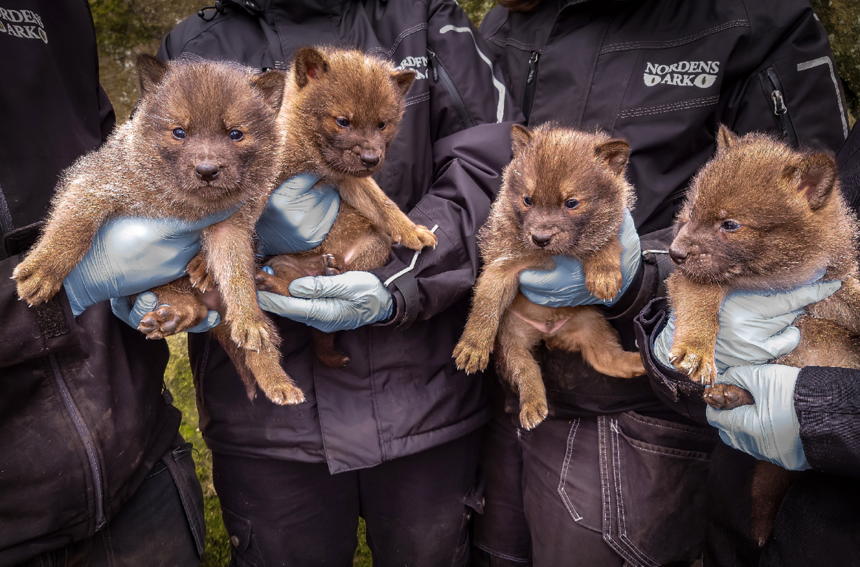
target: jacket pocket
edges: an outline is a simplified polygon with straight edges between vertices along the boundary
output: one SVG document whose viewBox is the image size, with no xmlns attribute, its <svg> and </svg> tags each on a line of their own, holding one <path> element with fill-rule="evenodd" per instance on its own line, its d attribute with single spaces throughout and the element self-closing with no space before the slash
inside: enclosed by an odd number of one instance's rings
<svg viewBox="0 0 860 567">
<path fill-rule="evenodd" d="M 232 548 L 230 567 L 264 567 L 265 563 L 256 544 L 250 520 L 239 515 L 222 506 L 222 515 Z"/>
<path fill-rule="evenodd" d="M 601 471 L 603 494 L 603 539 L 632 565 L 655 567 L 677 561 L 693 561 L 701 555 L 704 540 L 707 485 L 711 453 L 717 442 L 716 431 L 710 428 L 685 425 L 638 414 L 634 412 L 599 417 Z"/>
</svg>

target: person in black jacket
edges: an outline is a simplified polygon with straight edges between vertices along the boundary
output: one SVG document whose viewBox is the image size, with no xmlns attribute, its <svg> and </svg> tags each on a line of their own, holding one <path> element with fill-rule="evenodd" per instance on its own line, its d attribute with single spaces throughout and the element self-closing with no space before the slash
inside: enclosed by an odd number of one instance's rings
<svg viewBox="0 0 860 567">
<path fill-rule="evenodd" d="M 755 131 L 773 132 L 793 144 L 836 150 L 849 132 L 843 99 L 826 34 L 805 0 L 783 2 L 650 0 L 629 2 L 563 1 L 520 2 L 508 0 L 488 14 L 480 27 L 497 63 L 510 81 L 510 92 L 532 126 L 552 120 L 571 127 L 600 128 L 629 142 L 631 151 L 627 174 L 639 197 L 633 215 L 640 245 L 625 274 L 626 291 L 603 308 L 628 350 L 636 350 L 633 319 L 654 297 L 666 295 L 662 284 L 672 265 L 665 253 L 672 238 L 671 223 L 682 202 L 689 178 L 715 153 L 715 134 L 721 122 L 740 134 Z M 521 431 L 501 409 L 516 413 L 516 399 L 510 391 L 499 393 L 481 464 L 487 478 L 485 512 L 476 522 L 475 542 L 493 565 L 657 565 L 691 562 L 701 555 L 706 528 L 705 507 L 712 450 L 717 442 L 714 430 L 705 425 L 704 406 L 687 416 L 677 412 L 649 376 L 625 381 L 602 376 L 582 363 L 581 356 L 545 349 L 540 352 L 551 417 L 532 432 Z M 554 306 L 592 303 L 571 260 L 559 257 L 554 272 L 525 272 L 519 287 L 530 300 Z"/>
<path fill-rule="evenodd" d="M 358 516 L 364 517 L 374 561 L 382 565 L 462 565 L 468 563 L 470 514 L 481 507 L 480 489 L 475 484 L 480 428 L 490 419 L 484 378 L 456 371 L 451 355 L 468 313 L 469 294 L 478 270 L 477 231 L 485 220 L 500 183 L 500 170 L 511 159 L 510 138 L 511 98 L 489 60 L 487 47 L 454 0 L 400 1 L 251 0 L 222 6 L 185 20 L 165 37 L 158 55 L 165 59 L 196 57 L 236 61 L 255 67 L 284 69 L 298 48 L 307 45 L 356 47 L 418 73 L 409 93 L 400 132 L 388 151 L 385 168 L 375 177 L 380 186 L 414 221 L 436 230 L 438 246 L 417 253 L 395 245 L 388 264 L 374 271 L 312 280 L 308 287 L 319 290 L 336 280 L 339 296 L 308 299 L 302 313 L 280 311 L 266 299 L 260 304 L 286 316 L 276 318 L 282 338 L 283 365 L 308 398 L 297 406 L 276 406 L 261 396 L 249 403 L 236 371 L 219 345 L 206 335 L 191 336 L 190 349 L 204 438 L 213 452 L 214 479 L 236 564 L 318 565 L 324 563 L 350 564 L 355 548 Z M 324 315 L 368 298 L 370 293 L 376 308 L 358 310 L 347 330 L 338 334 L 338 348 L 352 360 L 344 369 L 328 369 L 312 357 L 308 325 L 327 326 Z"/>
<path fill-rule="evenodd" d="M 166 344 L 148 341 L 112 316 L 109 304 L 93 290 L 123 277 L 121 261 L 110 267 L 112 252 L 109 245 L 84 278 L 71 282 L 51 301 L 33 308 L 18 300 L 11 273 L 37 238 L 60 172 L 80 156 L 97 148 L 114 127 L 114 112 L 99 82 L 95 34 L 87 3 L 79 1 L 10 0 L 0 10 L 0 76 L 0 237 L 0 406 L 0 565 L 199 565 L 203 550 L 202 495 L 189 448 L 177 433 L 181 414 L 162 397 L 162 379 L 168 356 Z"/>
</svg>

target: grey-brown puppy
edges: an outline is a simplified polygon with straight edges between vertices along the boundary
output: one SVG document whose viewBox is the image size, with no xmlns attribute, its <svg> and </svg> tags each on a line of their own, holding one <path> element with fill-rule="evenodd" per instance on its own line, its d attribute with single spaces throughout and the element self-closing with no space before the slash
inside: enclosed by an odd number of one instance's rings
<svg viewBox="0 0 860 567">
<path fill-rule="evenodd" d="M 277 71 L 259 74 L 234 64 L 180 61 L 167 63 L 143 54 L 138 59 L 141 99 L 134 116 L 108 139 L 102 148 L 79 159 L 62 175 L 42 237 L 12 275 L 18 282 L 18 294 L 32 305 L 45 301 L 58 292 L 63 280 L 88 251 L 98 229 L 110 219 L 121 217 L 169 218 L 196 221 L 219 212 L 238 209 L 231 217 L 202 231 L 202 250 L 188 270 L 199 281 L 214 279 L 226 305 L 224 333 L 237 347 L 252 354 L 263 364 L 256 376 L 267 396 L 278 403 L 299 403 L 305 398 L 279 365 L 278 333 L 256 304 L 253 234 L 255 223 L 265 206 L 279 171 L 281 148 L 276 120 L 284 92 L 284 75 Z M 173 292 L 190 290 L 187 277 L 165 288 Z"/>
<path fill-rule="evenodd" d="M 620 230 L 625 208 L 632 208 L 636 196 L 624 177 L 630 148 L 627 143 L 599 132 L 587 133 L 546 124 L 531 131 L 517 124 L 512 128 L 513 160 L 505 169 L 502 188 L 491 209 L 490 218 L 478 235 L 484 267 L 476 286 L 472 309 L 462 336 L 454 351 L 457 367 L 471 373 L 487 368 L 490 354 L 497 348 L 497 366 L 502 377 L 519 390 L 521 426 L 531 430 L 547 417 L 546 392 L 533 350 L 541 339 L 547 347 L 582 353 L 583 359 L 601 373 L 625 379 L 645 373 L 638 353 L 623 351 L 616 332 L 594 306 L 551 308 L 530 303 L 518 290 L 520 272 L 528 269 L 551 270 L 555 266 L 552 256 L 564 254 L 581 260 L 588 290 L 600 299 L 613 299 L 622 287 Z"/>
</svg>

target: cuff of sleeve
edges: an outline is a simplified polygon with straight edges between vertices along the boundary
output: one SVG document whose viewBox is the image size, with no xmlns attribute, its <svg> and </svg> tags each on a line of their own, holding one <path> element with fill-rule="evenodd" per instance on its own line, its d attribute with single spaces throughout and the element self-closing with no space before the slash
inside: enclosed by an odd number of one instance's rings
<svg viewBox="0 0 860 567">
<path fill-rule="evenodd" d="M 685 416 L 703 424 L 707 423 L 705 410 L 706 406 L 703 400 L 704 386 L 692 381 L 688 377 L 674 369 L 665 367 L 656 357 L 652 348 L 653 340 L 663 329 L 669 317 L 668 301 L 665 297 L 650 301 L 634 321 L 634 325 L 637 343 L 645 369 L 650 381 L 652 389 L 658 397 L 671 408 Z"/>
<path fill-rule="evenodd" d="M 392 259 L 385 266 L 369 271 L 380 279 L 393 297 L 394 307 L 392 316 L 384 321 L 374 324 L 378 326 L 393 326 L 400 331 L 409 327 L 417 319 L 419 294 L 416 280 L 408 265 L 392 254 Z"/>
<path fill-rule="evenodd" d="M 611 306 L 599 307 L 607 320 L 622 319 L 631 320 L 652 300 L 656 290 L 657 274 L 656 267 L 645 262 L 641 261 L 633 280 L 624 295 Z"/>
<path fill-rule="evenodd" d="M 860 411 L 860 404 L 857 400 L 860 395 L 860 385 L 856 379 L 857 371 L 843 368 L 809 366 L 800 370 L 795 388 L 795 408 L 800 428 L 800 436 L 804 451 L 811 467 L 819 472 L 856 477 L 860 474 L 860 420 L 856 419 Z"/>
</svg>

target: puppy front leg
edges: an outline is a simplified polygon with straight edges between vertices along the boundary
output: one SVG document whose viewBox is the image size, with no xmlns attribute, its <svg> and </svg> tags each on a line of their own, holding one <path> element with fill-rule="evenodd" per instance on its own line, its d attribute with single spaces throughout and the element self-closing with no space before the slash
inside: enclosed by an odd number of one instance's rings
<svg viewBox="0 0 860 567">
<path fill-rule="evenodd" d="M 675 326 L 672 348 L 670 352 L 670 360 L 675 367 L 684 372 L 693 380 L 706 384 L 713 384 L 716 376 L 715 349 L 716 341 L 719 330 L 719 310 L 725 298 L 723 290 L 717 285 L 693 283 L 678 272 L 673 272 L 667 283 L 675 318 Z"/>
<path fill-rule="evenodd" d="M 602 300 L 607 301 L 616 297 L 623 284 L 623 278 L 621 266 L 621 257 L 623 248 L 619 240 L 615 239 L 606 243 L 603 247 L 592 254 L 582 259 L 583 269 L 585 276 L 586 287 L 591 294 Z"/>
<path fill-rule="evenodd" d="M 373 179 L 369 178 L 348 178 L 337 185 L 341 196 L 344 200 L 364 215 L 377 229 L 391 236 L 394 241 L 414 250 L 419 250 L 426 246 L 436 247 L 437 238 L 428 228 L 414 223 L 399 208 L 382 190 Z"/>
</svg>

